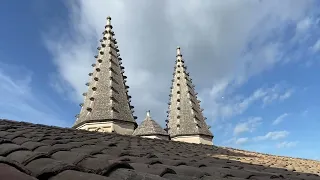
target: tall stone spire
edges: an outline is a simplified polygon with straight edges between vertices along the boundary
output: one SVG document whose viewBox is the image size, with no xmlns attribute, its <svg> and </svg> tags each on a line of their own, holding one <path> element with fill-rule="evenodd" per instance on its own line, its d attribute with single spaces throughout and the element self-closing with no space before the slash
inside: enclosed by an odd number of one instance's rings
<svg viewBox="0 0 320 180">
<path fill-rule="evenodd" d="M 176 63 L 174 69 L 173 77 L 170 96 L 169 108 L 166 123 L 167 129 L 171 140 L 177 141 L 181 141 L 185 142 L 207 144 L 212 145 L 213 136 L 208 127 L 205 121 L 202 111 L 204 110 L 200 108 L 200 102 L 197 98 L 197 94 L 195 91 L 194 86 L 187 70 L 187 65 L 186 67 L 182 58 L 180 47 L 177 47 Z"/>
<path fill-rule="evenodd" d="M 98 55 L 95 55 L 96 63 L 92 64 L 93 72 L 89 73 L 90 81 L 86 84 L 88 87 L 88 91 L 83 94 L 85 102 L 80 104 L 81 108 L 80 114 L 77 115 L 76 121 L 73 127 L 78 129 L 82 129 L 94 131 L 111 132 L 115 132 L 121 134 L 132 134 L 137 125 L 135 116 L 133 116 L 133 106 L 130 105 L 130 100 L 131 96 L 128 95 L 128 90 L 129 86 L 126 85 L 126 77 L 124 74 L 124 68 L 122 64 L 118 46 L 112 30 L 111 17 L 107 17 L 107 23 L 104 30 L 102 39 L 100 40 L 101 44 L 98 48 Z"/>
</svg>

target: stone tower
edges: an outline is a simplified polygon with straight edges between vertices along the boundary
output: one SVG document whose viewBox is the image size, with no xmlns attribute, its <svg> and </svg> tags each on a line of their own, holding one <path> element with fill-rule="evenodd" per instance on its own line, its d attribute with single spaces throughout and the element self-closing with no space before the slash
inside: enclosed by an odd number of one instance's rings
<svg viewBox="0 0 320 180">
<path fill-rule="evenodd" d="M 139 125 L 137 129 L 136 128 L 133 134 L 135 136 L 140 136 L 140 137 L 156 139 L 169 140 L 169 137 L 166 131 L 163 129 L 161 127 L 158 123 L 151 118 L 150 111 L 147 111 L 147 113 L 146 117 L 143 122 Z"/>
<path fill-rule="evenodd" d="M 197 94 L 195 91 L 194 86 L 188 72 L 181 55 L 180 47 L 177 47 L 176 63 L 174 69 L 173 77 L 170 96 L 169 108 L 166 122 L 167 130 L 171 140 L 176 141 L 180 141 L 192 143 L 205 144 L 212 145 L 213 136 L 208 127 L 205 121 L 202 111 L 204 110 L 200 108 L 200 102 L 197 98 Z"/>
<path fill-rule="evenodd" d="M 122 134 L 131 135 L 136 127 L 137 127 L 136 118 L 133 114 L 133 106 L 130 105 L 130 100 L 131 96 L 128 95 L 128 87 L 126 84 L 126 77 L 124 74 L 124 68 L 122 64 L 116 39 L 114 37 L 114 32 L 112 31 L 111 18 L 107 16 L 107 23 L 103 33 L 103 37 L 100 41 L 102 45 L 96 49 L 98 49 L 98 55 L 95 56 L 96 60 L 96 64 L 92 64 L 93 72 L 89 73 L 90 81 L 86 84 L 88 87 L 88 91 L 83 94 L 85 102 L 80 104 L 81 108 L 80 114 L 76 115 L 77 118 L 73 128 L 92 131 L 111 132 Z"/>
</svg>

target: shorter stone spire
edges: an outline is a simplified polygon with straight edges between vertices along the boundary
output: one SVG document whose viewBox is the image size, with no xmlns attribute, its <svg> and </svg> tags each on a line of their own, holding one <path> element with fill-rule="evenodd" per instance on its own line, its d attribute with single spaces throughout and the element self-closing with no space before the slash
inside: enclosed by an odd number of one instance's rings
<svg viewBox="0 0 320 180">
<path fill-rule="evenodd" d="M 150 110 L 148 111 L 147 111 L 145 120 L 142 122 L 134 132 L 133 135 L 135 136 L 139 136 L 148 138 L 163 139 L 168 140 L 169 138 L 169 137 L 166 131 L 163 129 L 161 127 L 157 122 L 153 120 L 150 114 Z"/>
<path fill-rule="evenodd" d="M 200 106 L 200 102 L 197 98 L 197 94 L 195 90 L 195 87 L 191 79 L 183 58 L 179 45 L 176 50 L 176 63 L 174 69 L 172 84 L 171 89 L 170 97 L 168 112 L 166 123 L 166 130 L 167 130 L 171 140 L 205 144 L 212 144 L 213 135 L 209 129 L 205 121 L 207 119 L 203 116 L 202 109 Z"/>
</svg>

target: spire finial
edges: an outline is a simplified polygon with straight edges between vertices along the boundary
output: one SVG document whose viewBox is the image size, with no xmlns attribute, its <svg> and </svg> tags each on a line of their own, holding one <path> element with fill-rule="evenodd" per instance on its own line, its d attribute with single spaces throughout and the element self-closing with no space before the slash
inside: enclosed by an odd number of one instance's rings
<svg viewBox="0 0 320 180">
<path fill-rule="evenodd" d="M 147 113 L 147 117 L 151 117 L 150 114 L 150 110 L 148 110 Z"/>
<path fill-rule="evenodd" d="M 180 46 L 177 46 L 177 56 L 181 55 L 181 53 Z"/>
<path fill-rule="evenodd" d="M 109 15 L 107 18 L 107 25 L 111 25 L 111 17 Z"/>
</svg>

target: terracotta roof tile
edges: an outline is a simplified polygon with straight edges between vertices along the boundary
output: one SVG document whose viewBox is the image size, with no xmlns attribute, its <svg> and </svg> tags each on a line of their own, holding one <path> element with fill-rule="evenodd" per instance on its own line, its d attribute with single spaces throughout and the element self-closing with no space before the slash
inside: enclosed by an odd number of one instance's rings
<svg viewBox="0 0 320 180">
<path fill-rule="evenodd" d="M 41 179 L 60 180 L 95 180 L 128 179 L 132 180 L 149 179 L 160 179 L 185 180 L 198 179 L 207 180 L 232 179 L 236 180 L 247 179 L 255 179 L 262 180 L 266 179 L 309 180 L 320 179 L 320 162 L 311 160 L 269 155 L 230 148 L 151 139 L 113 134 L 86 131 L 31 124 L 29 123 L 0 120 L 0 179 L 20 180 L 24 179 L 29 180 Z"/>
</svg>

